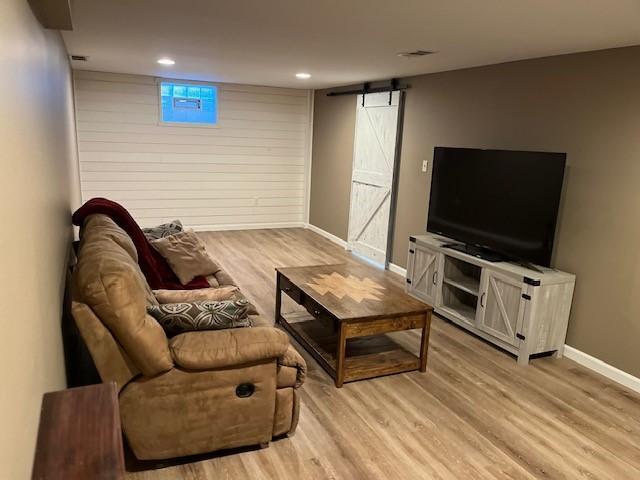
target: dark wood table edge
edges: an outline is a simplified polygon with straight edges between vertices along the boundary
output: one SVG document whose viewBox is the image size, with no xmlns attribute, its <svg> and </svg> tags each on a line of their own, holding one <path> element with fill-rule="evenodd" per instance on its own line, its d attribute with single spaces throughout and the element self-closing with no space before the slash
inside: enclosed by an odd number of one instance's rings
<svg viewBox="0 0 640 480">
<path fill-rule="evenodd" d="M 413 310 L 408 310 L 393 314 L 386 314 L 366 316 L 360 316 L 346 317 L 342 318 L 342 321 L 350 322 L 356 322 L 360 321 L 367 322 L 379 319 L 383 319 L 411 315 L 418 315 L 425 314 L 429 311 L 433 312 L 433 307 L 427 304 L 426 308 L 421 308 Z M 304 291 L 303 287 L 297 285 L 297 288 L 303 293 L 321 306 L 328 312 L 330 312 L 330 308 L 323 304 L 321 299 L 314 298 L 313 294 Z M 295 284 L 282 270 L 293 269 L 299 267 L 275 267 L 275 271 L 277 272 L 277 276 L 284 276 L 290 283 Z M 333 266 L 342 266 L 347 264 L 345 263 L 339 263 L 337 264 L 322 264 L 309 266 L 305 266 L 304 268 Z M 422 302 L 412 297 L 412 299 L 418 302 Z"/>
</svg>

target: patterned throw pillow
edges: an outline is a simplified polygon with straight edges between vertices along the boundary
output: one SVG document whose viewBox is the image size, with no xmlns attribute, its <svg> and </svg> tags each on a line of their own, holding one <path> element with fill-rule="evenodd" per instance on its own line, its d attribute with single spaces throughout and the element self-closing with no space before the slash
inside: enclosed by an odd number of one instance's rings
<svg viewBox="0 0 640 480">
<path fill-rule="evenodd" d="M 142 230 L 145 235 L 149 241 L 155 240 L 169 236 L 179 232 L 183 231 L 183 226 L 180 220 L 176 219 L 174 221 L 149 228 L 143 228 Z"/>
<path fill-rule="evenodd" d="M 205 330 L 216 330 L 252 326 L 248 317 L 249 302 L 245 300 L 231 300 L 227 301 L 199 301 L 188 303 L 175 303 L 155 305 L 148 305 L 147 312 L 156 319 L 164 329 L 169 337 L 190 331 Z"/>
</svg>

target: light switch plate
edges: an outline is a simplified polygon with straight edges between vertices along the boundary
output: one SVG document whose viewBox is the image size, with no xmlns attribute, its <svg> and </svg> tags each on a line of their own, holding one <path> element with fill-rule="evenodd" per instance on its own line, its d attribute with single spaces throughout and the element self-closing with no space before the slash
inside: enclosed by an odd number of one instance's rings
<svg viewBox="0 0 640 480">
<path fill-rule="evenodd" d="M 427 172 L 428 164 L 428 160 L 423 160 L 422 165 L 422 172 Z"/>
</svg>

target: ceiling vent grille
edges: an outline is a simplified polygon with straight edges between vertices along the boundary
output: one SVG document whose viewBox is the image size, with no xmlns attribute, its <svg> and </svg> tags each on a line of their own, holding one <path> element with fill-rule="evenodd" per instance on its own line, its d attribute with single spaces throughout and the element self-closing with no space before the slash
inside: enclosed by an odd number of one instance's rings
<svg viewBox="0 0 640 480">
<path fill-rule="evenodd" d="M 430 55 L 436 52 L 431 51 L 421 50 L 420 50 L 416 50 L 414 51 L 400 52 L 396 55 L 400 57 L 409 58 L 420 57 Z"/>
<path fill-rule="evenodd" d="M 71 60 L 76 61 L 88 61 L 88 57 L 87 56 L 79 55 L 71 55 Z"/>
</svg>

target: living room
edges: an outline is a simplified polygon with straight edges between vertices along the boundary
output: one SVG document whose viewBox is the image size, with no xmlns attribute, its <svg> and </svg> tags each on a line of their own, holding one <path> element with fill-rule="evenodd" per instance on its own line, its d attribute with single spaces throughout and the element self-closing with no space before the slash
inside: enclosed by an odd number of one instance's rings
<svg viewBox="0 0 640 480">
<path fill-rule="evenodd" d="M 453 478 L 640 478 L 640 327 L 634 293 L 638 275 L 638 231 L 632 214 L 640 205 L 635 181 L 639 155 L 640 7 L 631 1 L 548 2 L 349 2 L 129 2 L 5 0 L 0 7 L 0 49 L 6 70 L 1 84 L 13 99 L 2 106 L 4 215 L 9 231 L 3 240 L 3 299 L 6 308 L 0 478 Z"/>
</svg>

